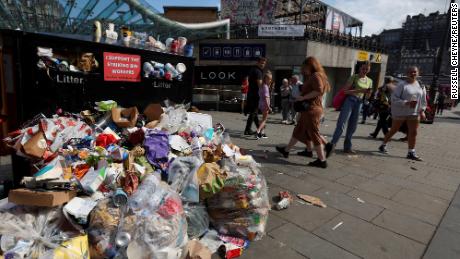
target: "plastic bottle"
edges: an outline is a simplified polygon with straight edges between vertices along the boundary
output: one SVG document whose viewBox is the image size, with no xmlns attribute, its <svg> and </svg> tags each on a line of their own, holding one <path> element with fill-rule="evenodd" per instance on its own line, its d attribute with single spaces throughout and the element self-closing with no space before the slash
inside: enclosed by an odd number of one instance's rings
<svg viewBox="0 0 460 259">
<path fill-rule="evenodd" d="M 129 207 L 135 211 L 138 211 L 145 207 L 149 202 L 150 199 L 152 199 L 155 192 L 159 184 L 159 180 L 155 175 L 151 174 L 144 178 L 138 189 L 130 198 L 128 203 Z"/>
<path fill-rule="evenodd" d="M 193 155 L 202 161 L 203 160 L 202 155 L 202 146 L 200 141 L 198 137 L 196 136 L 192 139 L 191 144 L 191 146 Z"/>
</svg>

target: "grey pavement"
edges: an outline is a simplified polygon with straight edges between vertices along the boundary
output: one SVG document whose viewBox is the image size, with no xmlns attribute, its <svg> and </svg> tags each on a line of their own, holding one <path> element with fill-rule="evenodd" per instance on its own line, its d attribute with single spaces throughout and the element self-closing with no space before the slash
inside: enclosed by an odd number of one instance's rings
<svg viewBox="0 0 460 259">
<path fill-rule="evenodd" d="M 242 136 L 246 118 L 242 114 L 208 111 L 201 111 L 211 114 L 214 122 L 223 122 L 234 143 L 248 150 L 262 165 L 262 169 L 269 185 L 270 196 L 274 202 L 279 191 L 288 190 L 294 194 L 309 194 L 320 198 L 328 205 L 327 209 L 311 206 L 296 198 L 288 209 L 280 211 L 271 210 L 266 235 L 261 241 L 253 242 L 240 258 L 405 258 L 460 258 L 460 194 L 457 190 L 460 180 L 460 111 L 448 111 L 431 125 L 422 124 L 417 139 L 417 152 L 424 158 L 425 162 L 415 162 L 406 160 L 407 144 L 399 141 L 393 141 L 388 145 L 389 155 L 383 155 L 376 151 L 381 141 L 368 138 L 369 133 L 375 128 L 376 120 L 370 120 L 364 125 L 359 125 L 353 141 L 353 148 L 358 151 L 358 155 L 347 155 L 341 152 L 342 141 L 337 145 L 338 151 L 328 161 L 329 167 L 325 169 L 307 167 L 307 163 L 314 159 L 296 156 L 296 152 L 304 148 L 300 143 L 287 160 L 275 152 L 275 146 L 287 144 L 294 126 L 280 124 L 281 119 L 279 114 L 270 116 L 266 131 L 269 138 L 258 140 L 251 136 Z M 335 127 L 338 112 L 328 110 L 321 131 L 329 139 Z M 402 137 L 399 132 L 394 139 Z"/>
</svg>

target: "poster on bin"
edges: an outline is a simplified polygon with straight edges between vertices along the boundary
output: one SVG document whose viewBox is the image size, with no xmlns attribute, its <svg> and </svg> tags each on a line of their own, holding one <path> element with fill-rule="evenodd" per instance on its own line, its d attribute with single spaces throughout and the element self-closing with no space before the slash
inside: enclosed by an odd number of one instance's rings
<svg viewBox="0 0 460 259">
<path fill-rule="evenodd" d="M 104 64 L 104 81 L 112 81 L 135 82 L 141 82 L 141 57 L 138 55 L 134 55 L 117 53 L 103 52 Z"/>
</svg>

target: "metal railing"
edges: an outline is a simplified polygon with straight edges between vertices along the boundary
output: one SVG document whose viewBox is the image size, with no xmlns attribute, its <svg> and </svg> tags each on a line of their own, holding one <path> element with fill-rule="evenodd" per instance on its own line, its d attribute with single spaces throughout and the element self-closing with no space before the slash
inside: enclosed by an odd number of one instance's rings
<svg viewBox="0 0 460 259">
<path fill-rule="evenodd" d="M 347 47 L 383 53 L 388 53 L 384 46 L 375 41 L 370 38 L 366 37 L 356 37 L 349 34 L 340 33 L 310 26 L 307 26 L 303 37 L 274 37 L 258 36 L 258 25 L 241 25 L 237 26 L 233 26 L 231 32 L 231 38 L 236 39 L 305 39 L 324 43 L 334 45 Z"/>
</svg>

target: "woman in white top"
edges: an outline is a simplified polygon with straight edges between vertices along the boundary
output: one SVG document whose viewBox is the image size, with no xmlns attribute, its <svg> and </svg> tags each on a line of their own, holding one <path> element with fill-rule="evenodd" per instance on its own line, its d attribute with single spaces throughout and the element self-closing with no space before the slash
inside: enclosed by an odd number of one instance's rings
<svg viewBox="0 0 460 259">
<path fill-rule="evenodd" d="M 408 151 L 407 158 L 412 160 L 423 161 L 416 153 L 415 150 L 417 131 L 419 125 L 419 121 L 425 119 L 425 110 L 427 106 L 426 95 L 426 89 L 420 85 L 417 79 L 419 71 L 417 67 L 413 66 L 408 69 L 406 81 L 399 83 L 392 93 L 391 102 L 392 126 L 390 131 L 386 134 L 383 142 L 379 149 L 380 152 L 387 153 L 386 145 L 390 140 L 392 136 L 396 133 L 404 122 L 406 122 L 408 127 Z"/>
</svg>

